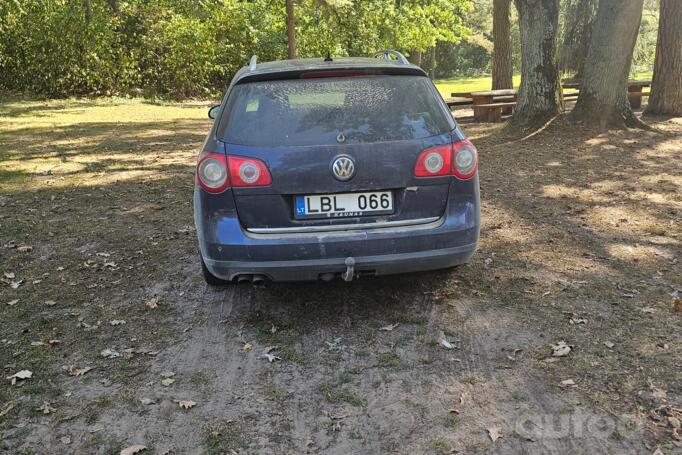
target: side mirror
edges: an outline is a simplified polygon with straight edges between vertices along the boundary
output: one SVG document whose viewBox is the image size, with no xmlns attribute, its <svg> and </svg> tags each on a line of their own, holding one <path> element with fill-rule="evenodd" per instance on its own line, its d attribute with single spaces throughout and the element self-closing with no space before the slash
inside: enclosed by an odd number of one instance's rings
<svg viewBox="0 0 682 455">
<path fill-rule="evenodd" d="M 221 106 L 221 105 L 218 104 L 211 107 L 208 111 L 208 117 L 211 119 L 216 119 L 219 110 Z"/>
</svg>

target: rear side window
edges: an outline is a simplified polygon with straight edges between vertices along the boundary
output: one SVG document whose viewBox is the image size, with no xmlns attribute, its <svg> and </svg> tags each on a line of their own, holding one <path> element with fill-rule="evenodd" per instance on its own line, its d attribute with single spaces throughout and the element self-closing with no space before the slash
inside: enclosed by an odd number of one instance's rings
<svg viewBox="0 0 682 455">
<path fill-rule="evenodd" d="M 302 79 L 246 83 L 234 86 L 218 128 L 218 135 L 222 141 L 235 144 L 257 146 L 288 146 L 325 145 L 344 143 L 360 143 L 418 139 L 447 133 L 454 128 L 454 122 L 438 101 L 436 92 L 428 78 L 419 76 L 369 76 L 362 77 Z"/>
</svg>

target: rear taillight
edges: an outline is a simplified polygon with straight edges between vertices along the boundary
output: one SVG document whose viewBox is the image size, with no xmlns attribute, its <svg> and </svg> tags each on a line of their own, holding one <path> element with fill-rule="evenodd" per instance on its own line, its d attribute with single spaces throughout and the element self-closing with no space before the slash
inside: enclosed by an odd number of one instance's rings
<svg viewBox="0 0 682 455">
<path fill-rule="evenodd" d="M 463 140 L 453 144 L 453 149 L 452 172 L 457 178 L 465 180 L 470 178 L 477 172 L 478 158 L 477 150 L 474 145 L 468 140 Z"/>
<path fill-rule="evenodd" d="M 233 187 L 245 187 L 266 186 L 272 184 L 272 179 L 269 170 L 263 161 L 254 158 L 250 158 L 235 156 L 229 156 L 228 158 L 230 179 Z"/>
<path fill-rule="evenodd" d="M 226 156 L 222 154 L 214 153 L 206 153 L 200 157 L 197 167 L 196 173 L 197 181 L 202 188 L 210 193 L 220 193 L 231 187 L 249 187 L 266 186 L 272 184 L 272 179 L 269 170 L 263 161 L 253 158 L 249 158 L 237 156 Z"/>
<path fill-rule="evenodd" d="M 216 153 L 207 153 L 200 158 L 197 166 L 196 175 L 199 185 L 208 192 L 213 193 L 219 193 L 228 188 L 230 184 L 227 171 L 227 164 L 225 155 Z"/>
<path fill-rule="evenodd" d="M 467 140 L 463 140 L 453 144 L 449 144 L 432 147 L 425 150 L 420 153 L 415 164 L 414 175 L 417 177 L 431 177 L 451 175 L 463 180 L 469 179 L 476 173 L 478 161 L 477 152 L 472 143 Z"/>
<path fill-rule="evenodd" d="M 415 167 L 414 174 L 418 177 L 432 177 L 437 176 L 450 175 L 452 151 L 452 144 L 448 144 L 430 148 L 422 151 L 418 157 Z"/>
</svg>

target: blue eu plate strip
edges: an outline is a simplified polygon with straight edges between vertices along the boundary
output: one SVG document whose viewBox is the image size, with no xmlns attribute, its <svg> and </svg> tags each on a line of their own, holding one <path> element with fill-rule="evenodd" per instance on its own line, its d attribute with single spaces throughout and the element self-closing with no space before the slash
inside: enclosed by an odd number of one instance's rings
<svg viewBox="0 0 682 455">
<path fill-rule="evenodd" d="M 297 196 L 295 199 L 296 214 L 299 216 L 302 216 L 306 214 L 305 203 L 305 198 L 301 196 Z"/>
</svg>

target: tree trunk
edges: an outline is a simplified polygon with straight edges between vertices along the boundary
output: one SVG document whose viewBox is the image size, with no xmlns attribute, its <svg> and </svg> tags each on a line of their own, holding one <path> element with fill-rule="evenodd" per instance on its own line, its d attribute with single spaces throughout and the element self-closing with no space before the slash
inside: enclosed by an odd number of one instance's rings
<svg viewBox="0 0 682 455">
<path fill-rule="evenodd" d="M 412 63 L 416 64 L 417 66 L 421 66 L 422 62 L 422 52 L 420 51 L 416 51 L 416 50 L 411 53 L 412 61 Z"/>
<path fill-rule="evenodd" d="M 682 115 L 682 0 L 661 0 L 658 36 L 652 87 L 647 112 L 653 114 Z"/>
<path fill-rule="evenodd" d="M 431 79 L 435 79 L 436 75 L 437 63 L 437 53 L 436 49 L 437 47 L 435 43 L 434 45 L 431 49 L 431 66 L 429 71 L 430 75 L 429 73 Z"/>
<path fill-rule="evenodd" d="M 589 49 L 589 45 L 597 8 L 598 0 L 568 0 L 564 14 L 565 19 L 563 29 L 563 39 L 560 43 L 559 50 L 559 68 L 561 72 L 569 72 L 573 73 L 573 79 L 577 81 L 581 81 L 584 73 L 585 60 Z"/>
<path fill-rule="evenodd" d="M 639 30 L 643 5 L 643 0 L 600 0 L 584 71 L 584 76 L 578 100 L 572 114 L 574 119 L 606 129 L 610 127 L 643 126 L 632 110 L 627 95 L 627 84 L 635 45 Z"/>
<path fill-rule="evenodd" d="M 288 41 L 288 59 L 296 59 L 296 34 L 295 27 L 294 4 L 294 0 L 286 0 L 286 18 Z"/>
<path fill-rule="evenodd" d="M 492 62 L 492 89 L 513 89 L 513 80 L 512 51 L 510 25 L 510 0 L 493 0 L 493 6 L 494 10 L 493 15 L 493 42 L 494 48 Z"/>
<path fill-rule="evenodd" d="M 559 0 L 515 0 L 519 16 L 519 23 L 521 43 L 522 75 L 516 108 L 510 126 L 526 129 L 540 126 L 561 112 L 562 104 L 559 73 L 557 67 L 557 34 L 559 11 Z"/>
<path fill-rule="evenodd" d="M 91 0 L 84 0 L 84 4 L 86 15 L 86 19 L 89 24 L 92 21 L 93 15 L 92 5 Z"/>
</svg>

